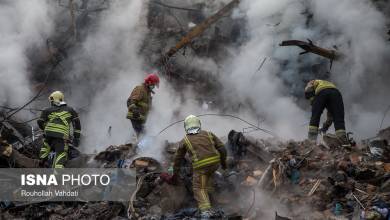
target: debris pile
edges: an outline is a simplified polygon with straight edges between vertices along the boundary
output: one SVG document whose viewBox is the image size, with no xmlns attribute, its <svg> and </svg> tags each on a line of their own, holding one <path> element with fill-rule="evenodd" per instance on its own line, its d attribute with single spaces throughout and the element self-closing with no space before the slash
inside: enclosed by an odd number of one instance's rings
<svg viewBox="0 0 390 220">
<path fill-rule="evenodd" d="M 323 134 L 320 145 L 313 140 L 297 141 L 282 141 L 272 132 L 240 119 L 250 125 L 250 132 L 260 130 L 275 137 L 267 139 L 256 139 L 242 132 L 232 130 L 223 138 L 228 152 L 227 169 L 215 171 L 211 197 L 213 216 L 218 219 L 309 219 L 314 220 L 335 219 L 390 220 L 390 127 L 380 131 L 376 137 L 357 143 L 345 134 L 352 146 L 342 147 L 337 135 Z M 247 21 L 248 17 L 239 7 L 241 0 L 191 2 L 189 7 L 178 7 L 172 3 L 157 0 L 146 2 L 147 14 L 145 25 L 148 31 L 140 42 L 135 55 L 148 65 L 145 69 L 158 70 L 159 74 L 179 95 L 180 99 L 186 99 L 186 91 L 195 88 L 191 98 L 201 104 L 203 110 L 216 109 L 222 114 L 208 113 L 202 115 L 227 116 L 239 119 L 229 113 L 247 111 L 259 118 L 264 116 L 263 112 L 249 96 L 226 92 L 230 87 L 224 87 L 230 80 L 219 80 L 232 53 L 239 53 L 243 60 L 250 59 L 240 46 L 245 45 L 254 46 L 247 41 L 252 33 L 249 29 L 257 25 Z M 46 110 L 25 108 L 53 88 L 62 87 L 66 92 L 77 91 L 87 91 L 80 100 L 86 107 L 78 107 L 80 119 L 94 111 L 95 96 L 107 87 L 111 74 L 120 79 L 119 75 L 106 73 L 127 71 L 128 65 L 119 65 L 123 59 L 129 61 L 128 54 L 121 54 L 121 44 L 114 44 L 115 55 L 111 65 L 96 65 L 102 61 L 93 59 L 93 52 L 102 55 L 88 47 L 90 38 L 100 38 L 89 34 L 99 32 L 100 20 L 111 20 L 98 15 L 108 16 L 111 2 L 104 0 L 68 0 L 68 5 L 58 0 L 58 6 L 65 9 L 60 13 L 70 13 L 70 19 L 56 19 L 56 34 L 45 38 L 46 44 L 27 59 L 32 64 L 29 68 L 32 80 L 38 82 L 35 95 L 19 108 L 0 106 L 0 168 L 49 168 L 52 161 L 40 160 L 39 152 L 47 135 L 43 135 L 43 128 L 39 131 L 29 124 L 39 118 L 21 122 L 15 121 L 16 113 L 27 110 L 35 115 Z M 67 168 L 118 168 L 131 170 L 136 176 L 136 190 L 128 197 L 128 201 L 116 202 L 107 201 L 101 202 L 78 201 L 74 202 L 18 202 L 0 201 L 0 218 L 11 219 L 160 219 L 164 220 L 197 219 L 201 214 L 193 195 L 193 167 L 188 157 L 181 165 L 177 181 L 172 181 L 173 159 L 180 143 L 165 142 L 161 158 L 146 157 L 140 153 L 140 149 L 157 149 L 153 142 L 143 141 L 141 132 L 136 132 L 140 142 L 109 146 L 103 151 L 88 155 L 78 152 L 68 135 L 62 136 L 63 154 L 69 160 L 60 165 Z M 295 67 L 298 72 L 314 72 L 309 78 L 328 79 L 331 73 L 333 61 L 351 60 L 346 64 L 357 62 L 351 53 L 357 48 L 343 45 L 328 46 L 331 40 L 314 39 L 321 44 L 299 40 L 284 40 L 278 46 L 296 46 L 304 50 L 301 54 L 313 53 L 320 56 L 310 60 L 319 61 L 320 57 L 330 60 L 330 70 L 321 63 L 312 65 L 301 58 L 292 61 L 268 53 L 252 76 L 252 83 L 264 82 L 255 78 L 267 60 L 272 60 L 272 69 L 281 70 L 281 75 L 291 75 L 288 70 Z M 130 100 L 127 107 L 134 106 L 131 119 L 139 119 L 143 131 L 147 113 L 140 118 L 139 109 L 152 110 L 151 99 L 154 87 L 160 84 L 156 73 L 157 81 L 143 86 L 150 97 L 147 102 Z M 292 36 L 301 38 L 300 34 L 286 34 L 276 26 L 290 26 L 283 19 L 279 20 L 273 14 L 276 24 L 268 24 L 259 33 L 273 32 L 283 37 Z M 301 14 L 307 21 L 305 27 L 298 32 L 310 32 L 318 24 L 310 6 Z M 279 76 L 281 82 L 274 84 L 292 87 L 291 95 L 298 96 L 294 90 L 303 82 L 293 82 L 292 78 L 307 78 L 303 76 L 285 77 Z M 180 107 L 172 111 L 171 118 L 181 118 L 183 111 Z M 263 86 L 273 92 L 280 93 L 272 86 Z M 321 32 L 330 35 L 331 30 L 319 28 Z M 327 132 L 311 124 L 316 132 Z M 297 97 L 293 102 L 300 106 L 301 97 Z M 112 127 L 110 123 L 107 135 L 111 138 Z M 203 68 L 209 60 L 213 67 Z M 345 34 L 341 31 L 337 38 L 343 39 Z M 233 84 L 232 88 L 239 89 L 244 86 Z M 59 112 L 62 123 L 65 114 Z M 344 119 L 344 105 L 340 113 Z M 347 44 L 356 44 L 354 39 Z M 368 67 L 368 62 L 359 65 Z M 231 75 L 225 78 L 239 78 Z M 336 71 L 342 72 L 337 65 Z M 252 56 L 258 56 L 254 50 Z M 238 72 L 250 70 L 244 68 Z M 69 145 L 69 151 L 64 148 Z"/>
<path fill-rule="evenodd" d="M 216 172 L 213 199 L 215 206 L 215 214 L 227 219 L 241 218 L 254 219 L 262 218 L 269 211 L 257 204 L 256 199 L 268 198 L 280 204 L 275 210 L 291 219 L 385 219 L 389 212 L 390 190 L 390 162 L 388 155 L 390 147 L 384 139 L 378 139 L 367 141 L 351 149 L 329 147 L 327 143 L 317 144 L 307 140 L 302 142 L 290 141 L 284 142 L 273 139 L 266 140 L 253 138 L 232 130 L 229 134 L 226 143 L 229 153 L 228 170 Z M 27 204 L 2 202 L 2 216 L 7 218 L 14 217 L 47 217 L 59 219 L 81 218 L 92 215 L 98 218 L 112 217 L 138 219 L 172 219 L 195 218 L 198 214 L 192 194 L 191 180 L 192 170 L 191 165 L 181 167 L 179 182 L 173 186 L 166 181 L 162 173 L 170 172 L 173 157 L 178 144 L 166 142 L 164 157 L 161 162 L 149 157 L 138 157 L 136 145 L 129 144 L 109 147 L 84 161 L 83 167 L 97 167 L 134 169 L 137 174 L 137 189 L 133 195 L 129 195 L 130 203 L 114 203 L 104 202 L 98 203 L 84 202 L 62 203 L 48 202 Z M 380 132 L 378 137 L 384 137 L 389 128 Z"/>
<path fill-rule="evenodd" d="M 279 198 L 282 203 L 289 207 L 289 215 L 294 218 L 298 218 L 305 217 L 309 219 L 339 219 L 343 215 L 345 219 L 359 219 L 360 214 L 362 219 L 375 219 L 368 216 L 374 215 L 378 215 L 382 217 L 377 219 L 385 219 L 389 210 L 390 192 L 388 186 L 388 182 L 390 177 L 388 167 L 390 161 L 384 157 L 378 158 L 367 152 L 369 146 L 365 146 L 361 150 L 354 148 L 352 150 L 340 149 L 329 149 L 324 145 L 314 145 L 307 141 L 305 142 L 291 142 L 287 144 L 285 149 L 277 153 L 275 157 L 270 164 L 272 171 L 263 175 L 269 175 L 268 180 L 263 186 L 266 190 L 271 191 L 273 196 Z"/>
</svg>

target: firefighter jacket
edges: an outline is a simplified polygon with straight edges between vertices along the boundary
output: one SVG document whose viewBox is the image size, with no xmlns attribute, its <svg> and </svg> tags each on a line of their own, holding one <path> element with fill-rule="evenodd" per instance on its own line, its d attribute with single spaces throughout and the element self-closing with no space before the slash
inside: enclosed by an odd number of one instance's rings
<svg viewBox="0 0 390 220">
<path fill-rule="evenodd" d="M 150 109 L 152 100 L 151 91 L 145 84 L 141 84 L 141 85 L 135 87 L 127 101 L 128 112 L 127 117 L 129 119 L 142 121 L 146 121 L 147 116 Z"/>
<path fill-rule="evenodd" d="M 65 105 L 59 106 L 54 106 L 44 109 L 40 117 L 37 122 L 39 127 L 44 131 L 45 137 L 62 138 L 60 139 L 69 140 L 71 128 L 73 125 L 73 138 L 78 140 L 80 138 L 81 128 L 80 120 L 79 120 L 77 112 L 72 108 Z"/>
<path fill-rule="evenodd" d="M 328 81 L 322 80 L 315 80 L 311 81 L 314 88 L 315 94 L 316 95 L 318 95 L 322 90 L 332 88 L 332 89 L 336 89 L 336 86 L 332 83 Z"/>
<path fill-rule="evenodd" d="M 211 132 L 201 130 L 198 134 L 186 135 L 180 143 L 175 155 L 173 168 L 176 175 L 179 171 L 181 163 L 185 156 L 188 151 L 191 160 L 193 170 L 201 169 L 205 167 L 221 163 L 222 168 L 226 168 L 226 150 L 223 143 Z"/>
</svg>

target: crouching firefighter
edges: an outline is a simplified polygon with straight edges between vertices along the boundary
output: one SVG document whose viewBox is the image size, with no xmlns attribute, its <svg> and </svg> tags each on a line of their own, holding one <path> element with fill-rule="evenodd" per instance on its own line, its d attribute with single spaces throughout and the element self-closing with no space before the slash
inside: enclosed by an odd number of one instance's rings
<svg viewBox="0 0 390 220">
<path fill-rule="evenodd" d="M 138 138 L 144 131 L 144 125 L 146 121 L 148 113 L 151 107 L 152 101 L 152 92 L 154 95 L 154 88 L 159 86 L 159 77 L 155 74 L 150 74 L 144 79 L 144 83 L 135 87 L 131 93 L 131 94 L 127 101 L 127 105 L 128 111 L 127 118 L 131 120 L 132 126 L 136 133 Z"/>
<path fill-rule="evenodd" d="M 193 175 L 192 180 L 194 197 L 198 204 L 198 207 L 201 212 L 201 216 L 205 218 L 212 216 L 209 194 L 212 190 L 213 176 L 221 164 L 223 169 L 226 169 L 226 150 L 223 143 L 212 133 L 208 131 L 201 130 L 201 123 L 198 117 L 191 115 L 184 120 L 184 126 L 186 133 L 185 137 L 180 143 L 175 155 L 173 169 L 173 179 L 177 179 L 181 164 L 184 159 L 187 152 L 189 153 L 193 170 Z"/>
<path fill-rule="evenodd" d="M 336 135 L 340 141 L 342 146 L 346 147 L 350 146 L 346 133 L 345 127 L 344 112 L 344 106 L 342 96 L 340 92 L 333 83 L 323 80 L 310 80 L 305 88 L 305 95 L 306 99 L 310 100 L 312 107 L 312 113 L 309 126 L 308 138 L 312 140 L 316 140 L 318 135 L 319 129 L 320 118 L 322 114 L 324 109 L 327 109 L 327 119 L 323 125 L 322 132 L 326 131 L 330 126 L 333 122 L 334 124 Z"/>
<path fill-rule="evenodd" d="M 69 143 L 71 143 L 70 136 L 71 128 L 73 128 L 73 144 L 76 148 L 79 144 L 81 129 L 80 121 L 76 111 L 65 103 L 63 93 L 59 91 L 55 91 L 49 96 L 49 100 L 51 107 L 44 109 L 37 123 L 40 129 L 44 130 L 44 143 L 40 151 L 40 158 L 43 159 L 48 160 L 49 155 L 54 155 L 51 159 L 52 163 L 51 168 L 63 168 L 68 158 L 68 153 Z"/>
</svg>

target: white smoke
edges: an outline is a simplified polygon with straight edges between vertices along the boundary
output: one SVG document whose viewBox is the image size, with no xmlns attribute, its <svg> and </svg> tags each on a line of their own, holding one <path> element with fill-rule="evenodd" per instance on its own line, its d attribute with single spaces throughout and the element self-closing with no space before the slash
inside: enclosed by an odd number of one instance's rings
<svg viewBox="0 0 390 220">
<path fill-rule="evenodd" d="M 41 0 L 24 1 L 22 0 L 7 0 L 0 3 L 0 51 L 0 104 L 15 107 L 17 107 L 24 104 L 28 98 L 32 97 L 31 85 L 29 80 L 30 74 L 30 64 L 27 55 L 28 50 L 34 48 L 42 47 L 52 30 L 53 26 L 51 16 L 50 7 L 47 1 Z"/>
<path fill-rule="evenodd" d="M 133 131 L 131 127 L 130 121 L 126 119 L 127 108 L 126 101 L 133 87 L 142 82 L 143 77 L 142 60 L 138 53 L 146 27 L 145 20 L 146 11 L 144 7 L 145 1 L 138 0 L 136 1 L 118 1 L 112 2 L 108 10 L 104 11 L 100 16 L 97 30 L 89 35 L 83 44 L 81 51 L 76 54 L 74 58 L 75 62 L 71 75 L 75 81 L 86 81 L 73 90 L 71 99 L 76 103 L 88 105 L 88 112 L 81 117 L 82 125 L 82 132 L 86 137 L 82 144 L 85 152 L 92 152 L 96 150 L 101 150 L 112 144 L 122 144 L 130 141 Z M 86 97 L 92 97 L 92 100 L 86 100 Z"/>
<path fill-rule="evenodd" d="M 225 100 L 231 100 L 233 104 L 242 103 L 251 105 L 252 109 L 244 109 L 231 113 L 253 122 L 265 119 L 261 126 L 271 130 L 285 138 L 304 138 L 307 131 L 302 125 L 309 121 L 310 111 L 308 104 L 303 110 L 296 97 L 301 94 L 305 81 L 312 77 L 306 70 L 301 74 L 302 67 L 309 67 L 314 64 L 324 62 L 324 58 L 311 54 L 298 56 L 300 49 L 289 47 L 278 47 L 281 41 L 289 39 L 303 40 L 309 38 L 321 47 L 330 48 L 334 45 L 346 56 L 333 64 L 331 78 L 343 92 L 346 105 L 347 126 L 361 135 L 368 135 L 377 125 L 386 106 L 382 106 L 382 101 L 388 93 L 386 83 L 389 79 L 382 73 L 386 69 L 384 60 L 389 51 L 387 42 L 381 28 L 385 26 L 384 16 L 367 1 L 362 1 L 357 4 L 351 0 L 345 0 L 332 4 L 309 0 L 303 1 L 283 0 L 270 2 L 263 0 L 257 1 L 242 1 L 239 10 L 234 11 L 232 17 L 246 19 L 248 40 L 238 47 L 225 48 L 228 52 L 222 62 L 202 57 L 194 57 L 182 62 L 189 68 L 211 73 L 219 79 L 224 88 L 218 96 L 223 96 Z M 109 8 L 101 13 L 85 40 L 78 49 L 73 50 L 68 62 L 72 63 L 72 68 L 66 70 L 66 77 L 72 82 L 68 103 L 77 108 L 86 107 L 88 113 L 82 114 L 83 133 L 87 136 L 82 145 L 89 150 L 129 141 L 133 133 L 130 121 L 126 119 L 126 100 L 134 86 L 142 82 L 145 72 L 150 71 L 150 64 L 144 63 L 144 57 L 139 53 L 141 45 L 145 43 L 147 29 L 147 1 L 117 1 L 111 3 Z M 156 91 L 153 103 L 153 109 L 147 123 L 148 134 L 153 136 L 171 122 L 182 119 L 189 114 L 200 114 L 218 111 L 218 105 L 213 109 L 202 109 L 202 102 L 213 101 L 214 97 L 199 99 L 196 88 L 189 87 L 179 93 L 169 86 L 170 82 L 162 80 L 160 89 Z M 234 120 L 220 117 L 204 117 L 202 121 L 205 129 L 211 129 L 222 137 L 231 129 L 239 130 L 247 126 Z M 178 140 L 184 134 L 182 124 L 174 126 L 164 133 L 169 140 Z M 205 11 L 206 15 L 211 15 L 227 1 L 214 1 Z M 268 58 L 260 70 L 256 71 L 263 58 Z M 181 6 L 191 8 L 191 2 L 182 2 Z M 26 78 L 20 77 L 19 84 L 28 83 Z M 372 120 L 364 120 L 365 115 L 369 115 Z M 356 99 L 364 94 L 364 100 Z M 370 84 L 378 85 L 380 91 Z M 171 5 L 177 1 L 166 1 Z M 312 18 L 308 18 L 309 13 L 313 14 Z M 230 106 L 229 101 L 223 107 Z"/>
<path fill-rule="evenodd" d="M 242 1 L 241 10 L 246 15 L 248 22 L 249 41 L 237 49 L 232 49 L 232 56 L 227 64 L 224 72 L 228 76 L 225 82 L 230 95 L 238 100 L 244 100 L 248 99 L 255 105 L 257 113 L 264 116 L 268 125 L 282 137 L 305 137 L 306 129 L 300 126 L 309 120 L 310 114 L 309 108 L 303 110 L 289 94 L 296 90 L 303 90 L 304 81 L 314 77 L 300 72 L 302 67 L 316 64 L 321 58 L 313 54 L 306 54 L 298 58 L 299 48 L 279 47 L 278 44 L 284 40 L 294 39 L 301 40 L 310 39 L 320 46 L 331 49 L 334 44 L 345 55 L 344 59 L 334 62 L 330 80 L 335 82 L 343 93 L 346 110 L 347 129 L 354 131 L 361 137 L 369 136 L 374 134 L 382 116 L 381 112 L 386 108 L 386 97 L 390 88 L 385 84 L 390 80 L 383 72 L 388 70 L 388 66 L 389 45 L 385 38 L 385 17 L 368 1 L 361 1 L 357 2 L 352 0 L 334 1 L 302 1 L 284 0 L 271 2 L 266 0 L 252 1 Z M 269 58 L 260 71 L 254 74 L 259 64 L 259 60 L 265 57 Z M 308 13 L 313 13 L 313 17 L 308 25 L 307 17 Z M 366 120 L 366 115 L 371 115 L 370 120 Z"/>
<path fill-rule="evenodd" d="M 323 2 L 313 1 L 312 4 L 314 15 L 314 19 L 320 23 L 323 29 L 327 28 L 332 33 L 331 37 L 323 37 L 324 41 L 328 44 L 332 43 L 341 46 L 340 50 L 345 54 L 346 58 L 339 63 L 336 63 L 332 76 L 343 92 L 346 105 L 346 113 L 350 130 L 356 131 L 359 136 L 364 137 L 375 135 L 380 123 L 384 111 L 389 104 L 387 100 L 390 90 L 388 84 L 390 80 L 387 74 L 389 68 L 390 52 L 389 53 L 390 46 L 385 37 L 386 17 L 369 1 L 360 1 L 345 0 L 341 1 L 330 1 L 325 4 Z M 389 120 L 387 120 L 387 127 L 389 124 Z"/>
</svg>

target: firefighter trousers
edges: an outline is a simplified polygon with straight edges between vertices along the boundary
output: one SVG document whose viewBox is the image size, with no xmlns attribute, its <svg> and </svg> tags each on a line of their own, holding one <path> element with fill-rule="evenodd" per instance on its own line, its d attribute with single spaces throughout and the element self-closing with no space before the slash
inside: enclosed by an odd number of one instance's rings
<svg viewBox="0 0 390 220">
<path fill-rule="evenodd" d="M 219 167 L 219 164 L 214 164 L 216 165 L 212 165 L 202 168 L 193 171 L 193 176 L 192 180 L 193 184 L 193 191 L 194 197 L 198 204 L 198 207 L 202 212 L 211 208 L 210 197 L 209 192 L 210 194 L 213 190 L 213 176 Z"/>
<path fill-rule="evenodd" d="M 49 137 L 45 137 L 44 143 L 40 151 L 40 159 L 50 159 L 48 158 L 51 152 L 54 152 L 54 156 L 51 160 L 51 167 L 54 168 L 64 168 L 64 166 L 68 159 L 68 145 L 64 139 L 58 138 Z"/>
<path fill-rule="evenodd" d="M 324 89 L 318 94 L 316 96 L 313 101 L 312 106 L 312 114 L 310 122 L 309 132 L 309 136 L 312 135 L 316 137 L 318 133 L 318 129 L 320 121 L 320 118 L 325 108 L 326 108 L 333 117 L 336 134 L 341 136 L 345 135 L 344 107 L 342 96 L 340 92 L 336 89 Z"/>
<path fill-rule="evenodd" d="M 136 132 L 136 136 L 138 137 L 143 134 L 144 130 L 144 124 L 145 122 L 141 120 L 137 120 L 131 119 L 132 126 L 135 132 Z"/>
</svg>

